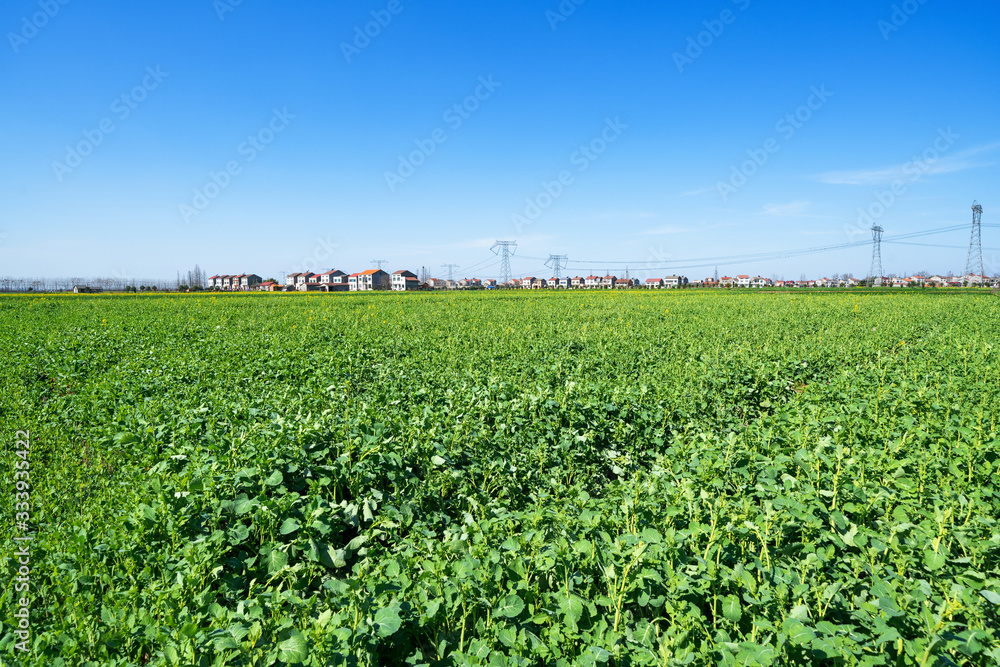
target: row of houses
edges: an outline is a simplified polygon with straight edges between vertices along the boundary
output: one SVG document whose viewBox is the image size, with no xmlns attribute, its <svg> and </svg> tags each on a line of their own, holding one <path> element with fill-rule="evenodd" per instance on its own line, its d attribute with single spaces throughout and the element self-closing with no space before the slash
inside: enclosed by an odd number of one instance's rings
<svg viewBox="0 0 1000 667">
<path fill-rule="evenodd" d="M 299 272 L 288 275 L 284 284 L 264 280 L 255 274 L 222 275 L 209 277 L 209 288 L 225 291 L 321 291 L 325 292 L 348 291 L 414 291 L 422 289 L 494 289 L 501 286 L 517 289 L 630 289 L 642 287 L 648 289 L 679 289 L 687 287 L 750 288 L 811 288 L 856 287 L 866 282 L 851 277 L 810 280 L 777 280 L 744 274 L 693 281 L 681 275 L 645 279 L 620 278 L 613 275 L 601 276 L 550 278 L 527 277 L 513 280 L 507 285 L 498 285 L 497 280 L 470 278 L 454 281 L 431 278 L 423 284 L 413 272 L 402 270 L 390 274 L 382 270 L 374 269 L 350 274 L 336 269 L 321 273 Z M 979 285 L 1000 288 L 1000 279 L 974 275 L 958 276 L 916 276 L 884 278 L 874 280 L 875 285 L 896 287 L 951 286 Z"/>
<path fill-rule="evenodd" d="M 512 280 L 510 287 L 521 289 L 584 289 L 588 290 L 601 289 L 628 289 L 640 287 L 663 289 L 673 289 L 685 287 L 690 283 L 685 276 L 669 276 L 665 278 L 651 278 L 646 280 L 644 284 L 638 279 L 628 278 L 622 278 L 612 275 L 598 276 L 554 278 L 549 279 L 532 277 Z"/>
<path fill-rule="evenodd" d="M 249 291 L 259 289 L 263 282 L 262 278 L 255 274 L 239 274 L 235 275 L 215 275 L 208 278 L 208 288 L 226 291 Z"/>
<path fill-rule="evenodd" d="M 374 269 L 350 274 L 337 270 L 332 270 L 318 274 L 307 271 L 286 276 L 286 288 L 302 291 L 416 291 L 422 287 L 416 274 L 407 270 L 400 270 L 390 274 L 380 269 Z"/>
</svg>

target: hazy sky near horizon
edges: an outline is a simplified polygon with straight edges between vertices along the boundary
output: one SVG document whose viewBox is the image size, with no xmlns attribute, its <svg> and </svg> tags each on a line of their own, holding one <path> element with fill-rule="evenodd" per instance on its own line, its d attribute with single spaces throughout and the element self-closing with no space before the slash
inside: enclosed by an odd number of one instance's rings
<svg viewBox="0 0 1000 667">
<path fill-rule="evenodd" d="M 868 272 L 871 245 L 755 263 L 724 258 L 866 241 L 875 222 L 891 236 L 964 224 L 959 230 L 882 246 L 885 272 L 961 272 L 965 264 L 973 199 L 984 205 L 984 225 L 1000 213 L 998 108 L 1000 3 L 986 2 L 824 0 L 809 4 L 729 0 L 677 3 L 574 0 L 481 1 L 380 0 L 351 2 L 224 0 L 124 3 L 101 0 L 11 0 L 0 7 L 0 204 L 0 275 L 169 278 L 198 264 L 209 273 L 253 272 L 269 278 L 299 269 L 361 271 L 383 258 L 391 270 L 458 265 L 456 276 L 498 277 L 500 264 L 489 248 L 498 239 L 518 241 L 514 275 L 548 275 L 542 260 L 552 254 L 568 254 L 570 275 L 630 271 L 635 275 L 742 273 L 795 277 Z M 982 230 L 986 271 L 1000 272 L 1000 228 Z"/>
</svg>

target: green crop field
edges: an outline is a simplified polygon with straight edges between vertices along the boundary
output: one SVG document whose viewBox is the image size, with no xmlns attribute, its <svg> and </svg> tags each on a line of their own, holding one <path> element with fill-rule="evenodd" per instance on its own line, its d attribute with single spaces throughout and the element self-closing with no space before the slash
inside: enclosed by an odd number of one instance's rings
<svg viewBox="0 0 1000 667">
<path fill-rule="evenodd" d="M 1000 298 L 991 294 L 911 291 L 880 294 L 642 293 L 0 296 L 0 432 L 3 436 L 0 664 L 7 665 L 774 665 L 1000 665 L 1000 326 Z M 30 547 L 28 590 L 17 593 L 19 545 Z M 31 612 L 24 642 L 16 614 L 25 595 Z M 27 528 L 14 518 L 27 507 Z"/>
</svg>

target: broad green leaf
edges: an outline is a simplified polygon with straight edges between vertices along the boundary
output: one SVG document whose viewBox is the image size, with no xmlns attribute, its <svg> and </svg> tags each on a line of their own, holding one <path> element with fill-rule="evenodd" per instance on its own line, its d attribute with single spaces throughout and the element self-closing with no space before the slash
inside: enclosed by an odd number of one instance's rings
<svg viewBox="0 0 1000 667">
<path fill-rule="evenodd" d="M 722 608 L 725 618 L 734 623 L 739 623 L 742 618 L 742 609 L 738 598 L 729 594 L 723 601 Z"/>
<path fill-rule="evenodd" d="M 265 485 L 272 486 L 276 486 L 281 484 L 283 480 L 283 474 L 279 471 L 274 471 L 264 482 Z"/>
<path fill-rule="evenodd" d="M 374 623 L 377 634 L 381 637 L 387 637 L 398 631 L 401 626 L 401 620 L 399 614 L 400 609 L 397 604 L 381 609 L 375 614 Z"/>
<path fill-rule="evenodd" d="M 523 600 L 516 594 L 510 594 L 504 598 L 495 610 L 495 615 L 510 618 L 516 618 L 523 612 L 525 605 Z"/>
<path fill-rule="evenodd" d="M 265 557 L 263 561 L 264 564 L 267 568 L 270 575 L 281 570 L 287 566 L 288 560 L 287 554 L 285 552 L 278 549 L 272 549 Z"/>
<path fill-rule="evenodd" d="M 924 553 L 924 562 L 927 568 L 932 571 L 935 571 L 943 568 L 947 561 L 947 555 L 941 551 L 936 552 L 931 549 L 927 549 Z"/>
<path fill-rule="evenodd" d="M 983 597 L 991 603 L 995 605 L 1000 605 L 1000 595 L 993 591 L 989 590 L 983 590 L 979 592 Z"/>
<path fill-rule="evenodd" d="M 814 632 L 799 621 L 794 619 L 790 619 L 785 622 L 784 627 L 790 642 L 796 646 L 803 646 L 811 642 L 816 636 Z"/>
<path fill-rule="evenodd" d="M 304 635 L 298 630 L 293 630 L 287 638 L 279 642 L 277 646 L 278 652 L 278 659 L 287 663 L 292 664 L 305 662 L 308 657 L 308 643 Z"/>
<path fill-rule="evenodd" d="M 311 539 L 309 543 L 309 549 L 307 554 L 311 559 L 316 561 L 331 569 L 338 569 L 346 566 L 346 560 L 347 554 L 345 550 L 341 549 L 336 549 L 329 544 Z"/>
<path fill-rule="evenodd" d="M 282 524 L 279 531 L 281 535 L 286 535 L 295 532 L 301 528 L 301 523 L 297 520 L 293 518 L 287 518 Z"/>
</svg>

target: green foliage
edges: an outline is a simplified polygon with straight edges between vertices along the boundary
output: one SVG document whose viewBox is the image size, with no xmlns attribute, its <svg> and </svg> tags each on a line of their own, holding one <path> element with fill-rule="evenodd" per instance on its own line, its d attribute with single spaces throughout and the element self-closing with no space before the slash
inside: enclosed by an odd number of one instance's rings
<svg viewBox="0 0 1000 667">
<path fill-rule="evenodd" d="M 0 590 L 0 663 L 14 665 L 988 665 L 1000 664 L 1000 490 L 997 485 L 1000 303 L 995 297 L 942 291 L 766 293 L 691 292 L 158 295 L 0 298 L 0 420 L 7 443 L 22 429 L 32 430 L 32 649 L 29 659 L 15 650 L 13 587 Z M 3 475 L 3 540 L 13 531 L 13 478 Z M 3 581 L 12 581 L 18 566 L 8 551 L 0 555 Z"/>
</svg>

